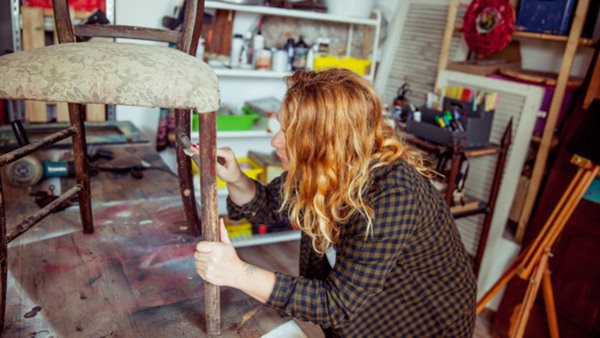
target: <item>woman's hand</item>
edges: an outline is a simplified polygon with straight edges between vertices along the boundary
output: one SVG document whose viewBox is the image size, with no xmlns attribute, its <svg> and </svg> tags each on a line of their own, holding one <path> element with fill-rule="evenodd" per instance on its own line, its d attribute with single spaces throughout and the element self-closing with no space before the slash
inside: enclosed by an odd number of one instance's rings
<svg viewBox="0 0 600 338">
<path fill-rule="evenodd" d="M 199 275 L 206 281 L 214 285 L 221 286 L 230 286 L 241 290 L 261 302 L 266 303 L 273 289 L 276 282 L 276 274 L 247 263 L 239 259 L 230 241 L 222 218 L 220 224 L 221 242 L 209 242 L 203 241 L 198 244 L 194 255 L 196 270 Z"/>
<path fill-rule="evenodd" d="M 198 244 L 194 255 L 196 270 L 200 277 L 212 284 L 220 286 L 228 286 L 240 288 L 235 283 L 237 278 L 241 273 L 245 263 L 239 259 L 234 248 L 231 244 L 223 219 L 221 217 L 220 224 L 221 242 L 212 242 L 202 241 Z"/>
<path fill-rule="evenodd" d="M 219 178 L 225 182 L 229 184 L 236 184 L 242 181 L 245 175 L 242 171 L 237 161 L 234 153 L 231 148 L 226 147 L 216 149 L 217 161 L 216 172 Z"/>
<path fill-rule="evenodd" d="M 256 188 L 253 182 L 242 171 L 236 160 L 235 155 L 231 148 L 227 147 L 217 148 L 216 153 L 217 157 L 216 162 L 216 173 L 219 178 L 225 182 L 227 182 L 227 186 L 229 198 L 237 205 L 243 205 L 251 201 L 254 197 L 256 192 Z M 199 154 L 199 145 L 193 144 L 190 149 L 192 151 Z"/>
<path fill-rule="evenodd" d="M 231 148 L 227 147 L 223 147 L 221 148 L 217 148 L 216 151 L 217 158 L 216 173 L 219 178 L 225 182 L 234 184 L 242 181 L 244 175 L 236 160 L 235 155 Z M 198 154 L 200 150 L 198 144 L 192 144 L 190 150 Z"/>
</svg>

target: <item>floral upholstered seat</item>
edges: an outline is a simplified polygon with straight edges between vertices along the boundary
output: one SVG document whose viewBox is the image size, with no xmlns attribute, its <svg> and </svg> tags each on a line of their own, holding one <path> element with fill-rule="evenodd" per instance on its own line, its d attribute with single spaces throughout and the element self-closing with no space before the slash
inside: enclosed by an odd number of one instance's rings
<svg viewBox="0 0 600 338">
<path fill-rule="evenodd" d="M 135 106 L 195 109 L 200 112 L 216 111 L 219 106 L 219 91 L 217 78 L 212 69 L 199 59 L 176 49 L 156 45 L 103 42 L 87 42 L 83 43 L 66 43 L 14 53 L 0 57 L 0 98 L 37 100 L 55 102 L 117 104 Z"/>
</svg>

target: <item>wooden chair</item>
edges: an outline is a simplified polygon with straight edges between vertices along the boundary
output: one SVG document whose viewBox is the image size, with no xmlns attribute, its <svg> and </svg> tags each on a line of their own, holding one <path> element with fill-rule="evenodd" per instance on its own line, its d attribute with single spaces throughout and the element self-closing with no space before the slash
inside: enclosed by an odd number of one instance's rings
<svg viewBox="0 0 600 338">
<path fill-rule="evenodd" d="M 185 5 L 185 16 L 182 32 L 136 27 L 109 25 L 91 25 L 73 26 L 66 0 L 53 0 L 55 22 L 59 44 L 10 54 L 0 57 L 0 98 L 33 100 L 53 102 L 68 102 L 71 126 L 34 143 L 0 156 L 0 167 L 12 162 L 46 146 L 68 137 L 72 139 L 77 178 L 77 184 L 52 203 L 7 232 L 4 199 L 0 182 L 0 298 L 0 328 L 4 328 L 7 272 L 7 244 L 33 226 L 62 202 L 77 194 L 84 233 L 94 232 L 90 189 L 90 181 L 87 161 L 83 104 L 91 103 L 173 108 L 176 112 L 178 175 L 187 224 L 194 234 L 199 235 L 201 222 L 204 237 L 208 240 L 218 239 L 215 164 L 215 113 L 220 103 L 217 77 L 209 66 L 194 56 L 200 34 L 204 9 L 204 0 L 186 0 Z M 192 176 L 190 159 L 184 154 L 181 138 L 189 142 L 191 108 L 201 113 L 201 197 L 203 201 L 202 222 L 198 219 Z M 218 333 L 220 329 L 218 286 L 206 285 L 206 320 L 208 334 Z M 158 41 L 176 44 L 177 48 L 144 44 L 104 42 L 76 42 L 78 37 L 108 37 Z"/>
</svg>

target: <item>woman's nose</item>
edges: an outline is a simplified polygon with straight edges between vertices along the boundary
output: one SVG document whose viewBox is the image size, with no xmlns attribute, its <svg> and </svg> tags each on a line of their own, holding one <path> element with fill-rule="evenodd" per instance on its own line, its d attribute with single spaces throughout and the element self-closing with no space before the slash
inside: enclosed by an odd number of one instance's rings
<svg viewBox="0 0 600 338">
<path fill-rule="evenodd" d="M 283 133 L 280 129 L 273 137 L 271 141 L 271 143 L 272 147 L 277 148 L 281 148 L 283 144 Z"/>
</svg>

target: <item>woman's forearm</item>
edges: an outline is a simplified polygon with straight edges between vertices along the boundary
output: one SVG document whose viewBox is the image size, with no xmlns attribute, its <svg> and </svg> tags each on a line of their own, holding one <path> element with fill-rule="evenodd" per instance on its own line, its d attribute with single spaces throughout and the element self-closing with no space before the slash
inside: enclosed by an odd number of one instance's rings
<svg viewBox="0 0 600 338">
<path fill-rule="evenodd" d="M 264 304 L 269 298 L 276 282 L 276 277 L 275 273 L 259 268 L 243 261 L 241 273 L 235 279 L 233 287 L 239 289 Z"/>
<path fill-rule="evenodd" d="M 241 206 L 250 202 L 254 197 L 256 193 L 256 187 L 252 180 L 243 173 L 241 179 L 237 182 L 233 183 L 233 182 L 228 183 L 227 186 L 229 197 L 236 205 Z"/>
</svg>

